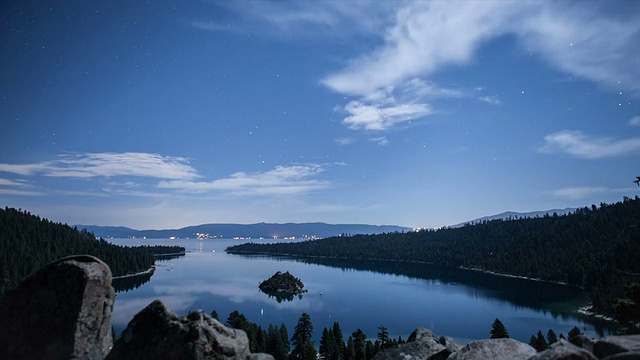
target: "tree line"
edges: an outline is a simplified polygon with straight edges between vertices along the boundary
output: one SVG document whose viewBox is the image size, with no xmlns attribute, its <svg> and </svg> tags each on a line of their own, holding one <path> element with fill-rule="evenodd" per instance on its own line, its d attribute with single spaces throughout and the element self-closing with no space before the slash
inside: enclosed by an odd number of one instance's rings
<svg viewBox="0 0 640 360">
<path fill-rule="evenodd" d="M 551 345 L 561 340 L 567 340 L 575 345 L 580 347 L 582 345 L 579 336 L 584 335 L 576 325 L 567 333 L 568 339 L 561 333 L 558 337 L 552 329 L 548 330 L 545 337 L 540 329 L 536 334 L 530 337 L 529 345 L 536 349 L 539 352 L 543 351 L 551 347 Z M 502 338 L 509 338 L 508 331 L 502 322 L 497 317 L 491 326 L 490 337 L 491 339 Z"/>
<path fill-rule="evenodd" d="M 624 295 L 623 286 L 640 278 L 640 218 L 640 200 L 637 196 L 633 199 L 625 197 L 623 201 L 612 204 L 580 208 L 569 214 L 561 216 L 555 214 L 532 218 L 515 218 L 487 221 L 462 227 L 401 233 L 387 233 L 375 235 L 355 235 L 351 237 L 334 237 L 306 242 L 262 244 L 251 243 L 234 246 L 226 250 L 231 253 L 246 253 L 275 254 L 306 257 L 320 257 L 350 260 L 386 260 L 429 263 L 483 270 L 575 285 L 590 291 L 594 308 L 600 312 L 614 313 L 614 300 Z"/>
<path fill-rule="evenodd" d="M 86 254 L 95 256 L 104 261 L 111 269 L 113 276 L 120 276 L 132 274 L 148 270 L 154 263 L 154 254 L 169 253 L 180 253 L 185 251 L 184 247 L 175 246 L 129 247 L 112 244 L 103 239 L 98 239 L 91 233 L 60 223 L 56 223 L 32 214 L 26 211 L 6 207 L 0 210 L 0 296 L 18 284 L 21 279 L 51 262 L 63 257 L 79 254 Z"/>
<path fill-rule="evenodd" d="M 345 340 L 342 330 L 338 322 L 334 322 L 332 326 L 324 328 L 317 351 L 312 338 L 314 329 L 310 316 L 304 312 L 299 319 L 294 329 L 294 333 L 289 337 L 287 327 L 283 322 L 280 326 L 270 324 L 266 330 L 259 325 L 250 321 L 241 313 L 236 310 L 231 312 L 224 325 L 246 332 L 249 342 L 249 346 L 252 353 L 269 353 L 277 360 L 292 360 L 296 359 L 309 360 L 371 360 L 379 351 L 405 342 L 401 337 L 394 339 L 389 337 L 388 329 L 381 324 L 378 328 L 377 338 L 372 342 L 361 329 L 357 329 Z M 566 340 L 578 346 L 582 345 L 580 336 L 584 335 L 577 326 L 568 331 L 566 339 L 562 332 L 558 337 L 552 329 L 547 330 L 546 337 L 540 329 L 536 334 L 531 336 L 529 344 L 539 352 L 543 351 L 559 340 Z M 509 338 L 508 330 L 497 317 L 492 324 L 489 333 L 491 339 Z M 215 319 L 220 321 L 218 314 L 215 310 L 210 315 Z"/>
<path fill-rule="evenodd" d="M 342 330 L 338 322 L 334 322 L 333 326 L 323 329 L 320 343 L 317 350 L 312 340 L 314 328 L 310 317 L 307 313 L 303 313 L 296 324 L 293 334 L 289 337 L 287 327 L 283 322 L 280 326 L 270 324 L 266 330 L 259 325 L 250 321 L 241 313 L 236 310 L 231 312 L 224 325 L 242 330 L 246 333 L 249 340 L 249 345 L 251 353 L 269 353 L 277 360 L 287 360 L 291 359 L 312 360 L 322 359 L 327 360 L 370 360 L 382 349 L 405 342 L 401 337 L 394 339 L 390 338 L 386 327 L 380 325 L 376 340 L 372 342 L 362 330 L 358 329 L 349 336 L 345 342 Z M 220 321 L 218 313 L 214 310 L 210 315 L 215 319 Z"/>
</svg>

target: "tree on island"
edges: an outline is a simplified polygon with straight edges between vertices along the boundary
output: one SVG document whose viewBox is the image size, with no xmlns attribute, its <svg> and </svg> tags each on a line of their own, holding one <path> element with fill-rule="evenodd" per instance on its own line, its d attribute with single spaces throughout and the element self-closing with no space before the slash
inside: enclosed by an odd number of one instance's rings
<svg viewBox="0 0 640 360">
<path fill-rule="evenodd" d="M 506 328 L 501 321 L 497 318 L 496 318 L 491 327 L 492 327 L 491 332 L 490 330 L 491 338 L 490 336 L 491 339 L 504 338 L 509 338 L 509 336 L 508 332 Z"/>
<path fill-rule="evenodd" d="M 290 355 L 293 359 L 310 360 L 317 360 L 317 353 L 313 343 L 311 340 L 313 332 L 313 327 L 310 316 L 306 313 L 303 313 L 299 319 L 294 331 L 294 333 L 291 339 L 294 348 Z"/>
</svg>

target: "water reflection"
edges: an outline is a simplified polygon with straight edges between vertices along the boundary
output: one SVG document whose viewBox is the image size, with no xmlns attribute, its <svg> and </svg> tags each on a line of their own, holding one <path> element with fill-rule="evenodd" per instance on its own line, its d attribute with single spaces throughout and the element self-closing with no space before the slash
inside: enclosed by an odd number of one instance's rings
<svg viewBox="0 0 640 360">
<path fill-rule="evenodd" d="M 186 256 L 161 263 L 151 281 L 132 291 L 119 293 L 114 307 L 113 324 L 117 332 L 122 331 L 135 314 L 155 299 L 159 299 L 180 316 L 196 309 L 202 309 L 208 313 L 215 309 L 223 319 L 234 310 L 242 312 L 250 320 L 266 328 L 270 324 L 286 323 L 292 329 L 303 312 L 309 313 L 316 329 L 331 326 L 335 320 L 349 333 L 360 327 L 368 336 L 375 336 L 381 323 L 385 325 L 393 336 L 406 338 L 417 326 L 429 327 L 438 335 L 453 336 L 459 343 L 487 337 L 491 322 L 498 316 L 514 338 L 525 342 L 540 329 L 545 333 L 551 327 L 556 334 L 565 333 L 574 326 L 587 327 L 587 336 L 591 337 L 605 334 L 611 323 L 591 318 L 580 318 L 573 311 L 588 301 L 586 294 L 579 289 L 497 276 L 452 268 L 392 262 L 375 262 L 322 259 L 296 259 L 281 257 L 231 255 L 219 250 L 237 242 L 231 240 L 183 240 L 178 243 L 188 249 Z M 309 291 L 301 298 L 279 299 L 261 293 L 258 287 L 263 280 L 277 271 L 288 271 L 303 280 Z M 319 341 L 321 330 L 314 334 L 315 341 Z"/>
<path fill-rule="evenodd" d="M 149 282 L 154 272 L 150 272 L 142 274 L 133 276 L 118 278 L 114 278 L 112 281 L 112 286 L 116 292 L 116 293 L 132 291 L 138 288 L 144 284 Z"/>
<path fill-rule="evenodd" d="M 425 281 L 434 285 L 442 284 L 454 287 L 471 297 L 478 299 L 498 300 L 512 305 L 516 310 L 531 309 L 557 319 L 568 320 L 579 318 L 593 324 L 596 332 L 600 336 L 606 336 L 612 327 L 612 323 L 605 320 L 586 316 L 577 312 L 577 309 L 590 303 L 589 294 L 578 287 L 507 276 L 500 276 L 484 272 L 441 265 L 378 260 L 374 261 L 368 260 L 335 259 L 325 258 L 299 258 L 284 256 L 254 255 L 235 254 L 233 255 L 254 259 L 264 258 L 276 261 L 292 261 L 309 264 L 338 268 L 345 272 L 361 271 L 377 274 L 401 276 Z M 405 283 L 399 281 L 395 286 L 400 286 Z M 526 320 L 532 323 L 532 318 Z"/>
<path fill-rule="evenodd" d="M 260 290 L 262 293 L 266 294 L 270 298 L 275 298 L 275 300 L 279 303 L 283 303 L 281 302 L 286 301 L 290 302 L 297 298 L 298 300 L 302 300 L 303 296 L 302 294 L 295 294 L 279 292 L 267 292 Z"/>
</svg>

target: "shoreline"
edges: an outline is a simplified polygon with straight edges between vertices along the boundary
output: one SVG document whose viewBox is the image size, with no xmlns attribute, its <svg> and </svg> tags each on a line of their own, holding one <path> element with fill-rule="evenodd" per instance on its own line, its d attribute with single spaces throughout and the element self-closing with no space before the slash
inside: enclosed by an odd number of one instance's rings
<svg viewBox="0 0 640 360">
<path fill-rule="evenodd" d="M 187 250 L 186 252 L 172 253 L 154 254 L 154 257 L 173 256 L 182 255 L 186 255 Z"/>
<path fill-rule="evenodd" d="M 598 313 L 593 311 L 593 307 L 592 304 L 590 304 L 579 308 L 577 311 L 579 313 L 586 316 L 593 317 L 601 319 L 608 321 L 617 322 L 614 318 L 603 314 Z"/>
<path fill-rule="evenodd" d="M 130 277 L 133 277 L 150 273 L 153 273 L 155 270 L 156 266 L 154 263 L 149 269 L 136 273 L 123 275 L 117 276 L 112 276 L 112 279 L 118 279 Z"/>
</svg>

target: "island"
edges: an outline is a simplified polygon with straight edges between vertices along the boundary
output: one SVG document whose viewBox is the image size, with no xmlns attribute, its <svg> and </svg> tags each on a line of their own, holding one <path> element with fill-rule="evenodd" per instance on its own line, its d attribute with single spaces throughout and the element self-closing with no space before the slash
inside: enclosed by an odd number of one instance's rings
<svg viewBox="0 0 640 360">
<path fill-rule="evenodd" d="M 302 281 L 291 274 L 288 271 L 284 273 L 278 271 L 270 278 L 262 282 L 259 286 L 260 290 L 269 295 L 287 295 L 283 298 L 293 297 L 295 295 L 307 292 Z"/>
</svg>

